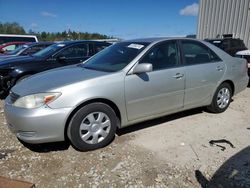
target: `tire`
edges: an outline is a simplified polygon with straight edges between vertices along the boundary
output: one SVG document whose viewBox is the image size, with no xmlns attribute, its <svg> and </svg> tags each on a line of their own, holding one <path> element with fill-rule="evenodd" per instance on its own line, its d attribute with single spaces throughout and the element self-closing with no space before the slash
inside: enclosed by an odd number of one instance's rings
<svg viewBox="0 0 250 188">
<path fill-rule="evenodd" d="M 71 120 L 67 130 L 67 135 L 73 147 L 80 151 L 87 151 L 92 150 L 103 147 L 109 144 L 114 138 L 119 120 L 111 107 L 103 103 L 93 103 L 85 106 L 79 109 L 74 115 Z"/>
<path fill-rule="evenodd" d="M 224 82 L 226 83 L 222 83 L 217 89 L 213 97 L 213 99 L 211 105 L 207 107 L 208 110 L 213 113 L 221 113 L 225 111 L 229 106 L 231 102 L 232 94 L 232 90 L 231 86 L 228 83 Z"/>
</svg>

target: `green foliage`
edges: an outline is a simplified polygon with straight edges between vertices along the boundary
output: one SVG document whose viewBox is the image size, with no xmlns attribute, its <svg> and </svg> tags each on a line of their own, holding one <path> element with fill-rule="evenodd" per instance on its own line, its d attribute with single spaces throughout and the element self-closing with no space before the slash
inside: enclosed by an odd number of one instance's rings
<svg viewBox="0 0 250 188">
<path fill-rule="evenodd" d="M 36 35 L 40 41 L 55 41 L 72 40 L 80 40 L 97 39 L 108 39 L 113 38 L 106 35 L 104 35 L 97 33 L 79 32 L 72 31 L 68 30 L 70 31 L 66 31 L 54 33 L 46 32 L 36 33 Z"/>
<path fill-rule="evenodd" d="M 0 33 L 3 34 L 25 34 L 25 31 L 22 26 L 21 26 L 17 23 L 16 22 L 10 23 L 9 22 L 3 23 L 0 22 Z"/>
<path fill-rule="evenodd" d="M 5 22 L 7 23 L 1 23 L 0 21 L 0 34 L 29 34 L 35 35 L 37 36 L 39 41 L 55 41 L 74 40 L 79 40 L 98 39 L 109 39 L 113 37 L 97 33 L 79 32 L 71 31 L 71 30 L 60 32 L 52 33 L 54 32 L 46 32 L 44 31 L 40 33 L 41 32 L 35 32 L 30 29 L 28 32 L 28 33 L 25 32 L 24 28 L 17 23 L 15 22 L 11 23 Z"/>
</svg>

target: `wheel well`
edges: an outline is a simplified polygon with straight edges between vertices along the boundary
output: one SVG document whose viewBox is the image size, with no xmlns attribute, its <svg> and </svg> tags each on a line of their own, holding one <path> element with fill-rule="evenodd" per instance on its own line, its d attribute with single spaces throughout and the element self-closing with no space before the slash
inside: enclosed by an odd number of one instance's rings
<svg viewBox="0 0 250 188">
<path fill-rule="evenodd" d="M 107 99 L 97 98 L 98 99 L 94 99 L 87 101 L 86 101 L 83 103 L 79 105 L 72 111 L 67 119 L 65 126 L 64 135 L 65 139 L 69 138 L 67 136 L 67 130 L 70 122 L 72 118 L 77 111 L 84 106 L 85 106 L 92 103 L 99 102 L 106 104 L 111 107 L 114 111 L 119 120 L 121 123 L 121 116 L 120 111 L 117 106 L 116 104 L 111 101 Z M 119 122 L 118 126 L 119 128 L 120 124 Z"/>
<path fill-rule="evenodd" d="M 227 80 L 222 83 L 227 83 L 231 86 L 232 90 L 232 97 L 234 95 L 235 89 L 234 83 L 230 80 Z"/>
<path fill-rule="evenodd" d="M 22 73 L 22 74 L 17 76 L 14 81 L 14 84 L 16 84 L 18 80 L 22 78 L 23 77 L 28 76 L 30 76 L 37 73 L 31 72 L 24 72 L 26 73 Z"/>
</svg>

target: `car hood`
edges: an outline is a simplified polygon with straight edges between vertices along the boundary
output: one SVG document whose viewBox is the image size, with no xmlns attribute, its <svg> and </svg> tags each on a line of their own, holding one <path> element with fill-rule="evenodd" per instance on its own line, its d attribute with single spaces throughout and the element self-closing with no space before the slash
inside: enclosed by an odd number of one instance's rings
<svg viewBox="0 0 250 188">
<path fill-rule="evenodd" d="M 1 58 L 3 57 L 0 57 L 0 67 L 3 66 L 14 66 L 16 64 L 31 62 L 38 60 L 38 58 L 30 56 L 13 56 L 15 57 L 10 57 L 2 59 Z"/>
<path fill-rule="evenodd" d="M 95 78 L 109 74 L 109 73 L 84 68 L 78 65 L 72 65 L 74 66 L 69 66 L 55 69 L 40 73 L 32 76 L 22 81 L 16 85 L 12 88 L 12 92 L 13 92 L 21 96 L 23 96 L 35 93 L 44 92 L 49 92 L 68 85 L 80 82 L 94 78 Z"/>
</svg>

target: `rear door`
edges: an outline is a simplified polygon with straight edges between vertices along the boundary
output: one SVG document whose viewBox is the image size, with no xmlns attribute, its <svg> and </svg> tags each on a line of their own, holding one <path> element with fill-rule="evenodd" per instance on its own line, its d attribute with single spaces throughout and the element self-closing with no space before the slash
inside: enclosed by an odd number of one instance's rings
<svg viewBox="0 0 250 188">
<path fill-rule="evenodd" d="M 145 117 L 179 109 L 183 107 L 184 93 L 184 68 L 181 66 L 178 46 L 176 41 L 175 40 L 171 41 L 167 41 L 159 44 L 153 47 L 146 54 L 138 63 L 151 63 L 153 66 L 153 71 L 147 73 L 127 75 L 125 78 L 125 91 L 126 103 L 128 119 L 129 121 Z"/>
<path fill-rule="evenodd" d="M 181 40 L 182 51 L 182 55 L 185 65 L 185 74 L 186 78 L 185 83 L 185 95 L 184 106 L 200 106 L 208 103 L 218 83 L 222 78 L 224 74 L 226 68 L 224 62 L 212 51 L 206 46 L 200 42 L 196 41 L 188 40 Z"/>
</svg>

